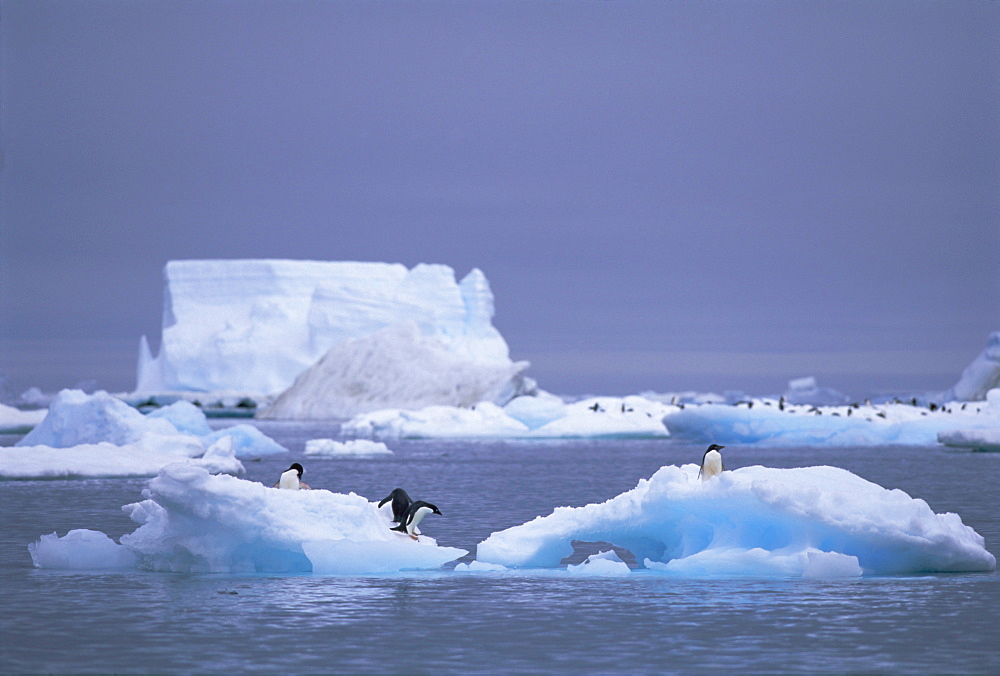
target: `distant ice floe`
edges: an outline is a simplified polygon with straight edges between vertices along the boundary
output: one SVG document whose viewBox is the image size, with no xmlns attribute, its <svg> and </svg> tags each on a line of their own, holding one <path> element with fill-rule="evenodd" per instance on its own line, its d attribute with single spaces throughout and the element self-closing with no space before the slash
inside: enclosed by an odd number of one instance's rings
<svg viewBox="0 0 1000 676">
<path fill-rule="evenodd" d="M 305 455 L 316 457 L 349 457 L 387 455 L 394 454 L 384 443 L 362 439 L 356 439 L 345 441 L 338 441 L 333 439 L 324 438 L 308 440 L 305 445 Z"/>
<path fill-rule="evenodd" d="M 554 568 L 573 551 L 572 541 L 609 543 L 630 550 L 646 569 L 683 576 L 845 577 L 936 572 L 970 572 L 995 570 L 997 560 L 984 547 L 984 539 L 953 513 L 935 514 L 926 503 L 899 490 L 888 490 L 842 469 L 831 467 L 777 469 L 754 466 L 727 472 L 701 483 L 696 465 L 665 466 L 635 488 L 605 502 L 573 508 L 560 506 L 550 515 L 492 534 L 477 546 L 478 562 L 513 568 Z M 575 574 L 626 574 L 628 566 L 605 552 L 572 569 Z"/>
<path fill-rule="evenodd" d="M 267 573 L 380 574 L 402 571 L 436 569 L 467 554 L 467 550 L 437 546 L 435 539 L 422 534 L 418 541 L 390 530 L 390 511 L 353 493 L 345 495 L 319 489 L 298 491 L 281 490 L 229 476 L 213 476 L 201 468 L 184 462 L 163 467 L 144 492 L 144 500 L 122 507 L 139 526 L 135 531 L 120 538 L 120 545 L 99 531 L 75 530 L 61 537 L 53 532 L 28 546 L 36 568 L 71 569 L 138 569 L 154 571 L 224 573 Z"/>
<path fill-rule="evenodd" d="M 365 438 L 638 438 L 664 437 L 669 434 L 661 419 L 672 407 L 637 396 L 621 397 L 597 397 L 566 404 L 553 395 L 544 394 L 540 396 L 521 396 L 502 407 L 484 401 L 470 408 L 435 406 L 415 411 L 391 409 L 356 416 L 344 424 L 341 430 L 344 435 Z"/>
<path fill-rule="evenodd" d="M 23 410 L 2 404 L 0 404 L 0 433 L 7 434 L 21 434 L 26 433 L 39 424 L 45 417 L 47 411 L 43 409 L 39 410 Z"/>
<path fill-rule="evenodd" d="M 114 477 L 154 477 L 164 465 L 182 461 L 199 465 L 211 471 L 240 475 L 246 471 L 239 459 L 288 452 L 284 448 L 250 425 L 238 425 L 212 432 L 199 408 L 181 400 L 147 416 L 103 391 L 87 394 L 78 390 L 64 390 L 55 397 L 44 419 L 14 447 L 0 448 L 0 479 L 32 479 Z"/>
</svg>

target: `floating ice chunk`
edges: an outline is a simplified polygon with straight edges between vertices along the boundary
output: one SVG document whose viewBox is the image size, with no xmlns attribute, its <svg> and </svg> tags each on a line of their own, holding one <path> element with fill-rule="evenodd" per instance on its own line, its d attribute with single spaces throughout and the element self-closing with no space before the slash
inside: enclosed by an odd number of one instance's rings
<svg viewBox="0 0 1000 676">
<path fill-rule="evenodd" d="M 630 568 L 612 549 L 591 555 L 582 563 L 568 566 L 566 571 L 572 575 L 593 576 L 616 576 L 627 575 L 631 573 Z"/>
<path fill-rule="evenodd" d="M 849 402 L 849 398 L 844 394 L 832 389 L 818 386 L 816 379 L 812 376 L 790 380 L 783 396 L 790 404 L 803 404 L 829 406 L 844 404 Z"/>
<path fill-rule="evenodd" d="M 572 552 L 572 540 L 609 542 L 627 549 L 648 566 L 686 574 L 837 576 L 856 573 L 852 557 L 863 572 L 871 574 L 984 571 L 995 570 L 997 560 L 985 549 L 983 538 L 952 513 L 934 514 L 926 503 L 898 490 L 887 490 L 840 468 L 826 467 L 783 469 L 748 467 L 725 472 L 710 483 L 697 482 L 697 465 L 665 466 L 635 488 L 605 502 L 577 508 L 559 507 L 551 515 L 493 534 L 477 546 L 477 560 L 514 567 L 555 567 Z"/>
<path fill-rule="evenodd" d="M 252 425 L 241 423 L 217 430 L 203 437 L 203 442 L 207 445 L 213 444 L 224 436 L 232 436 L 235 455 L 239 458 L 255 458 L 283 453 L 287 453 L 288 449 L 282 446 Z"/>
<path fill-rule="evenodd" d="M 960 404 L 931 409 L 900 404 L 817 407 L 811 406 L 785 405 L 782 409 L 774 400 L 756 400 L 733 406 L 712 404 L 679 408 L 669 411 L 662 420 L 673 437 L 708 443 L 835 446 L 889 445 L 936 445 L 938 432 L 962 426 L 973 429 L 998 426 L 1000 419 L 983 410 L 969 408 L 963 412 Z"/>
<path fill-rule="evenodd" d="M 13 434 L 26 433 L 42 422 L 46 416 L 47 410 L 35 410 L 23 411 L 14 407 L 0 404 L 0 433 Z"/>
<path fill-rule="evenodd" d="M 229 474 L 235 476 L 243 476 L 246 471 L 244 466 L 236 457 L 232 436 L 226 435 L 211 444 L 202 457 L 190 460 L 190 463 L 203 468 L 213 474 Z"/>
<path fill-rule="evenodd" d="M 394 453 L 383 443 L 362 439 L 355 439 L 342 442 L 326 438 L 308 440 L 305 445 L 305 455 L 321 457 L 348 457 L 382 455 L 390 455 Z"/>
<path fill-rule="evenodd" d="M 460 563 L 455 566 L 454 570 L 459 573 L 466 572 L 503 572 L 509 570 L 507 567 L 497 564 L 493 564 L 474 560 L 467 563 Z"/>
<path fill-rule="evenodd" d="M 144 492 L 144 500 L 122 508 L 140 525 L 133 533 L 122 536 L 121 543 L 141 570 L 204 572 L 279 572 L 378 573 L 415 569 L 433 569 L 467 554 L 466 550 L 437 546 L 433 539 L 422 535 L 419 542 L 389 530 L 390 523 L 373 504 L 361 496 L 336 494 L 325 490 L 299 491 L 277 490 L 230 476 L 214 476 L 189 462 L 166 465 Z M 102 534 L 89 531 L 87 535 L 59 538 L 45 536 L 31 547 L 39 567 L 75 569 L 89 567 L 99 551 L 114 553 L 118 567 L 128 561 L 127 555 Z"/>
<path fill-rule="evenodd" d="M 507 415 L 524 424 L 528 429 L 533 430 L 553 421 L 567 416 L 567 408 L 561 398 L 546 392 L 540 392 L 535 396 L 520 396 L 513 399 L 502 408 Z"/>
<path fill-rule="evenodd" d="M 669 434 L 661 418 L 673 407 L 634 396 L 624 398 L 610 397 L 592 398 L 562 406 L 564 415 L 534 428 L 509 414 L 506 409 L 484 401 L 468 409 L 444 406 L 427 407 L 418 411 L 391 409 L 355 416 L 341 427 L 345 435 L 369 438 L 635 438 L 664 437 Z M 542 420 L 530 411 L 535 404 L 516 404 L 515 411 L 535 424 Z M 552 406 L 552 401 L 539 406 Z"/>
<path fill-rule="evenodd" d="M 984 429 L 969 429 L 949 430 L 938 433 L 938 441 L 947 446 L 961 448 L 969 448 L 974 450 L 996 452 L 1000 451 L 1000 424 L 996 427 Z"/>
<path fill-rule="evenodd" d="M 116 445 L 103 442 L 95 444 L 84 444 L 67 448 L 54 448 L 46 446 L 20 446 L 0 448 L 0 477 L 7 479 L 52 479 L 153 477 L 164 465 L 187 460 L 191 457 L 186 444 L 180 444 L 172 450 L 166 447 L 150 447 L 138 444 Z M 197 454 L 201 454 L 201 446 L 194 441 Z"/>
<path fill-rule="evenodd" d="M 85 529 L 75 529 L 60 538 L 55 532 L 41 536 L 39 541 L 29 544 L 29 550 L 34 566 L 39 568 L 85 570 L 110 570 L 135 568 L 135 555 L 125 547 L 115 542 L 102 532 Z"/>
<path fill-rule="evenodd" d="M 54 448 L 67 448 L 84 444 L 93 444 L 105 442 L 120 446 L 140 444 L 146 447 L 163 450 L 176 448 L 178 444 L 187 445 L 191 457 L 199 455 L 205 450 L 194 438 L 177 434 L 177 429 L 166 419 L 148 418 L 132 407 L 102 391 L 89 395 L 79 390 L 63 390 L 54 399 L 44 420 L 19 442 L 17 446 L 46 446 Z"/>
<path fill-rule="evenodd" d="M 146 414 L 146 418 L 155 419 L 161 418 L 168 421 L 180 432 L 200 437 L 210 435 L 212 431 L 202 410 L 190 402 L 181 400 L 154 410 Z"/>
</svg>

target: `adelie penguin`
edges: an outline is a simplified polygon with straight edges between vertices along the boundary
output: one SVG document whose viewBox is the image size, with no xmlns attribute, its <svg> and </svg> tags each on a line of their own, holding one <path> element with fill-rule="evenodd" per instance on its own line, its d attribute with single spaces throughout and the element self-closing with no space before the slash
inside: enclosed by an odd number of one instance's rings
<svg viewBox="0 0 1000 676">
<path fill-rule="evenodd" d="M 303 467 L 298 463 L 293 463 L 288 470 L 282 473 L 277 483 L 273 486 L 280 489 L 296 490 L 303 489 L 310 489 L 310 486 L 301 481 L 303 471 Z"/>
<path fill-rule="evenodd" d="M 418 500 L 410 504 L 410 505 L 398 526 L 390 528 L 391 530 L 408 534 L 413 540 L 418 540 L 418 534 L 417 527 L 424 517 L 431 513 L 441 515 L 441 513 L 436 506 L 427 502 Z"/>
<path fill-rule="evenodd" d="M 704 453 L 699 473 L 699 477 L 703 481 L 720 474 L 724 469 L 722 457 L 719 451 L 726 447 L 715 444 L 711 444 Z"/>
<path fill-rule="evenodd" d="M 406 492 L 401 488 L 396 488 L 385 498 L 378 503 L 379 508 L 391 500 L 391 504 L 393 516 L 392 521 L 397 524 L 405 516 L 408 509 L 413 502 Z"/>
</svg>

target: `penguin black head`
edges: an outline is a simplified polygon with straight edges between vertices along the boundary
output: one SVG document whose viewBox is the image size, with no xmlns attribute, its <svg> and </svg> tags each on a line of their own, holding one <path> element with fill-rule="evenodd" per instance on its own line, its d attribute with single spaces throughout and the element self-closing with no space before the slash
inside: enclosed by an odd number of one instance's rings
<svg viewBox="0 0 1000 676">
<path fill-rule="evenodd" d="M 296 470 L 298 477 L 301 479 L 304 470 L 302 466 L 298 463 L 293 463 L 289 468 L 289 470 Z"/>
<path fill-rule="evenodd" d="M 726 447 L 724 446 L 723 446 L 715 444 L 711 444 L 706 450 L 706 452 L 713 451 L 713 450 L 718 451 Z"/>
</svg>

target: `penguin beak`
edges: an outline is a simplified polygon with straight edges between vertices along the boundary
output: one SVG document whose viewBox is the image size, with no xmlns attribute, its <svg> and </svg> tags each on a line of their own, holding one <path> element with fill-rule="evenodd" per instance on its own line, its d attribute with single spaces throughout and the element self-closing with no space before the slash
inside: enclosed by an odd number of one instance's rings
<svg viewBox="0 0 1000 676">
<path fill-rule="evenodd" d="M 436 508 L 435 508 L 433 513 L 438 515 L 442 515 L 440 511 Z"/>
</svg>

